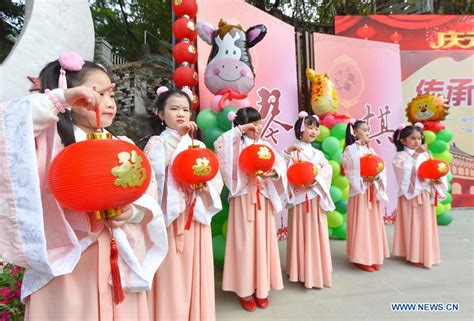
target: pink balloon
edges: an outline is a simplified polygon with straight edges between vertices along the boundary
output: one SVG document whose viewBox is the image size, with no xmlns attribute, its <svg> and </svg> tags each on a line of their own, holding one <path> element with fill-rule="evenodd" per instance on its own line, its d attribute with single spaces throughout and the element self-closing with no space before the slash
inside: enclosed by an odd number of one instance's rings
<svg viewBox="0 0 474 321">
<path fill-rule="evenodd" d="M 332 128 L 336 123 L 336 118 L 332 115 L 327 115 L 326 118 L 325 116 L 321 122 L 321 124 L 329 128 Z"/>
<path fill-rule="evenodd" d="M 250 105 L 249 99 L 245 98 L 240 100 L 233 99 L 230 104 L 232 106 L 236 107 L 238 109 L 251 106 Z"/>
<path fill-rule="evenodd" d="M 220 99 L 221 101 L 222 95 L 215 95 L 215 96 L 211 98 L 210 106 L 211 110 L 215 111 L 216 112 L 220 111 L 219 103 Z"/>
</svg>

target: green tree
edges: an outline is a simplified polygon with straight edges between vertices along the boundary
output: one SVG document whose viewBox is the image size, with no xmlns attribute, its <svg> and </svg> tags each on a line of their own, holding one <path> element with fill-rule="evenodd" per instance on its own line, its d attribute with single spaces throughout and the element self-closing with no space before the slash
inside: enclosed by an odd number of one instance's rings
<svg viewBox="0 0 474 321">
<path fill-rule="evenodd" d="M 11 50 L 15 43 L 16 39 L 20 32 L 24 22 L 25 6 L 24 1 L 1 0 L 0 3 L 0 64 L 6 58 Z"/>
</svg>

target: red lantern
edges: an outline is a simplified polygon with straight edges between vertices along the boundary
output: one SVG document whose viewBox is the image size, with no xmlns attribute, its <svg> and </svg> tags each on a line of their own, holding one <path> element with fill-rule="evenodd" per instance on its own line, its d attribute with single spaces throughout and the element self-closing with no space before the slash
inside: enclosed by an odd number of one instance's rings
<svg viewBox="0 0 474 321">
<path fill-rule="evenodd" d="M 383 160 L 378 156 L 369 154 L 362 157 L 361 156 L 360 163 L 360 173 L 361 177 L 374 178 L 383 171 L 384 167 L 384 163 Z"/>
<path fill-rule="evenodd" d="M 191 44 L 188 42 L 181 42 L 177 44 L 176 44 L 173 49 L 173 56 L 175 59 L 177 63 L 181 64 L 186 62 L 190 64 L 194 64 L 196 62 L 197 58 L 197 54 L 196 47 Z"/>
<path fill-rule="evenodd" d="M 177 17 L 182 17 L 180 16 L 186 15 L 190 17 L 191 19 L 195 17 L 198 9 L 197 5 L 196 0 L 173 0 L 172 6 L 173 10 Z"/>
<path fill-rule="evenodd" d="M 60 152 L 51 163 L 48 172 L 48 184 L 51 192 L 59 203 L 65 207 L 82 212 L 94 212 L 120 208 L 133 202 L 144 194 L 150 182 L 151 176 L 151 169 L 150 164 L 146 156 L 138 147 L 125 141 L 109 139 L 85 140 L 71 145 Z"/>
<path fill-rule="evenodd" d="M 272 149 L 265 145 L 259 144 L 254 144 L 247 147 L 240 153 L 239 158 L 239 165 L 241 170 L 247 174 L 252 175 L 261 175 L 266 172 L 270 171 L 273 167 L 275 161 L 275 157 L 274 153 Z"/>
<path fill-rule="evenodd" d="M 197 110 L 199 107 L 199 97 L 193 92 L 191 100 L 192 104 L 192 110 Z"/>
<path fill-rule="evenodd" d="M 390 38 L 393 42 L 398 44 L 401 41 L 402 37 L 400 33 L 399 35 L 399 33 L 395 31 L 395 32 L 390 35 Z"/>
<path fill-rule="evenodd" d="M 183 17 L 176 20 L 173 25 L 173 33 L 177 41 L 178 40 L 189 39 L 192 43 L 197 37 L 197 31 L 195 23 L 191 19 L 184 17 Z"/>
<path fill-rule="evenodd" d="M 287 173 L 288 181 L 292 184 L 296 186 L 300 186 L 304 187 L 310 185 L 314 180 L 317 174 L 317 170 L 311 162 L 305 161 L 298 161 L 291 165 L 288 169 Z"/>
<path fill-rule="evenodd" d="M 205 183 L 215 177 L 218 171 L 219 166 L 217 157 L 213 152 L 206 148 L 202 148 L 197 145 L 191 145 L 189 149 L 181 152 L 177 155 L 172 165 L 171 171 L 175 179 L 182 184 L 191 186 L 194 188 L 198 188 L 203 187 Z"/>
<path fill-rule="evenodd" d="M 449 170 L 449 164 L 442 160 L 430 159 L 423 162 L 418 169 L 418 174 L 421 180 L 422 179 L 437 180 L 448 174 Z"/>
<path fill-rule="evenodd" d="M 186 87 L 184 86 L 192 87 L 196 86 L 198 82 L 198 75 L 194 69 L 190 67 L 186 66 L 180 66 L 174 71 L 173 75 L 173 79 L 176 85 L 176 86 L 181 87 Z"/>
<path fill-rule="evenodd" d="M 374 36 L 375 32 L 374 28 L 367 25 L 367 24 L 363 24 L 365 25 L 361 27 L 357 30 L 357 35 L 361 38 L 365 39 L 366 40 Z"/>
</svg>

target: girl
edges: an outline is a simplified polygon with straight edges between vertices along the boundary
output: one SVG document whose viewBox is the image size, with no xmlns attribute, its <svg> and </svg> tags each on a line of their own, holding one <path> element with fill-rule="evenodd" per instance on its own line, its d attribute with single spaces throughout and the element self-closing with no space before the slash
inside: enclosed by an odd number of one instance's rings
<svg viewBox="0 0 474 321">
<path fill-rule="evenodd" d="M 327 223 L 326 211 L 333 211 L 335 207 L 329 192 L 332 176 L 332 167 L 325 158 L 322 152 L 312 147 L 311 143 L 319 134 L 319 122 L 317 116 L 310 116 L 305 112 L 301 112 L 294 126 L 295 135 L 299 142 L 284 151 L 285 157 L 288 161 L 288 167 L 299 160 L 312 162 L 317 171 L 317 176 L 311 185 L 307 187 L 289 185 L 289 203 L 294 206 L 289 209 L 288 218 L 288 228 L 287 259 L 286 266 L 290 281 L 294 282 L 303 281 L 306 288 L 315 288 L 332 287 L 331 278 L 332 266 Z"/>
<path fill-rule="evenodd" d="M 63 53 L 59 60 L 49 63 L 40 73 L 42 94 L 12 100 L 0 108 L 2 133 L 0 152 L 2 159 L 0 194 L 7 196 L 0 209 L 0 218 L 5 228 L 1 234 L 0 251 L 11 262 L 26 267 L 22 290 L 22 299 L 26 301 L 25 320 L 146 320 L 149 316 L 146 292 L 151 286 L 154 273 L 165 256 L 167 249 L 164 221 L 161 211 L 150 196 L 144 195 L 132 205 L 124 206 L 121 214 L 109 220 L 97 220 L 94 213 L 82 213 L 67 209 L 58 204 L 47 189 L 46 176 L 48 165 L 58 152 L 66 146 L 86 139 L 86 135 L 96 130 L 94 109 L 100 109 L 101 127 L 111 126 L 116 112 L 113 90 L 114 86 L 104 68 L 92 62 L 85 61 L 76 53 Z M 112 234 L 116 239 L 120 257 L 119 262 L 122 284 L 125 291 L 124 301 L 114 297 L 110 279 L 110 242 Z"/>
<path fill-rule="evenodd" d="M 386 187 L 386 178 L 385 169 L 374 179 L 361 178 L 360 173 L 360 158 L 368 154 L 375 154 L 374 150 L 369 147 L 369 131 L 367 123 L 362 120 L 356 120 L 351 119 L 346 131 L 346 146 L 341 158 L 346 177 L 349 179 L 350 186 L 347 215 L 347 232 L 346 251 L 350 262 L 364 271 L 371 272 L 379 270 L 383 263 L 384 257 L 389 257 L 389 252 L 383 218 L 383 205 L 381 201 L 387 201 L 388 197 L 385 191 Z M 370 185 L 373 184 L 375 191 L 375 196 L 373 200 L 370 199 Z"/>
<path fill-rule="evenodd" d="M 152 313 L 155 320 L 215 320 L 214 272 L 213 267 L 212 236 L 210 226 L 212 216 L 221 210 L 220 192 L 223 186 L 222 180 L 219 172 L 204 188 L 193 191 L 190 187 L 180 185 L 173 177 L 171 170 L 174 158 L 181 152 L 188 149 L 193 142 L 188 133 L 197 129 L 197 125 L 190 120 L 191 114 L 191 103 L 189 93 L 179 90 L 169 90 L 165 87 L 160 87 L 158 91 L 157 112 L 151 124 L 155 135 L 151 137 L 145 149 L 145 153 L 149 156 L 157 179 L 162 184 L 158 184 L 158 201 L 164 211 L 168 234 L 169 253 L 156 275 L 154 290 L 150 294 L 150 306 L 157 308 Z M 189 230 L 185 230 L 185 223 L 189 217 L 190 205 L 195 197 L 193 220 Z M 194 140 L 194 144 L 205 147 L 202 142 Z"/>
<path fill-rule="evenodd" d="M 220 163 L 220 167 L 225 183 L 229 189 L 229 213 L 223 279 L 223 291 L 234 291 L 239 296 L 242 307 L 248 311 L 255 311 L 257 306 L 265 309 L 269 303 L 268 297 L 270 288 L 281 290 L 283 286 L 275 221 L 275 214 L 282 210 L 286 189 L 286 167 L 282 158 L 275 153 L 275 163 L 273 169 L 257 177 L 247 175 L 239 169 L 238 160 L 241 151 L 246 147 L 254 143 L 265 144 L 269 148 L 273 148 L 259 139 L 262 129 L 262 125 L 260 115 L 257 110 L 251 107 L 247 107 L 238 110 L 236 114 L 231 115 L 235 127 L 218 138 L 214 145 Z M 259 209 L 257 197 L 261 200 Z"/>
<path fill-rule="evenodd" d="M 440 264 L 440 256 L 436 216 L 434 202 L 433 188 L 443 197 L 447 189 L 447 181 L 445 176 L 440 181 L 431 183 L 420 179 L 417 174 L 419 165 L 430 158 L 423 145 L 424 141 L 421 123 L 414 126 L 407 126 L 401 125 L 398 130 L 394 132 L 393 141 L 397 150 L 393 163 L 396 177 L 400 188 L 395 225 L 394 246 L 394 255 L 404 257 L 415 266 L 430 268 L 433 264 Z"/>
</svg>

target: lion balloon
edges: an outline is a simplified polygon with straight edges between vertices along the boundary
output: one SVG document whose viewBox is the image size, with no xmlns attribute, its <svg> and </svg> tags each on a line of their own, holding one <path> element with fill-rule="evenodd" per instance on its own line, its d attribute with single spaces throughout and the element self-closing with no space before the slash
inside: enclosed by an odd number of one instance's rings
<svg viewBox="0 0 474 321">
<path fill-rule="evenodd" d="M 420 122 L 432 122 L 445 120 L 446 117 L 449 113 L 449 109 L 448 100 L 442 96 L 437 94 L 425 93 L 427 94 L 419 94 L 407 105 L 406 110 L 406 114 L 409 122 L 413 123 Z"/>
<path fill-rule="evenodd" d="M 319 116 L 329 113 L 337 113 L 338 109 L 338 99 L 335 87 L 333 82 L 329 78 L 326 74 L 316 74 L 314 70 L 309 67 L 306 71 L 306 77 L 310 80 L 311 84 L 311 105 L 314 113 Z"/>
</svg>

